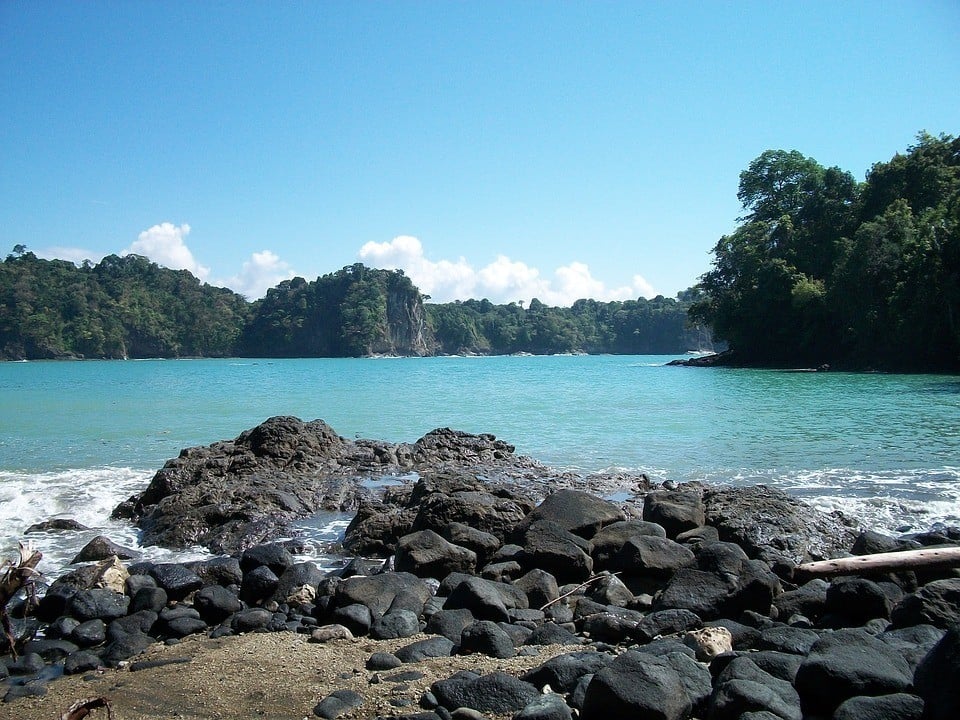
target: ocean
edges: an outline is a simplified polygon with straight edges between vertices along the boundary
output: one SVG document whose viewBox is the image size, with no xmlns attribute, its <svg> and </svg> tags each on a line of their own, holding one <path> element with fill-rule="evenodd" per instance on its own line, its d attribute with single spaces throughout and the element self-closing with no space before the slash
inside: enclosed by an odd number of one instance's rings
<svg viewBox="0 0 960 720">
<path fill-rule="evenodd" d="M 153 560 L 182 560 L 206 557 L 201 547 L 184 552 L 140 547 L 135 527 L 108 518 L 114 505 L 146 486 L 154 472 L 183 448 L 230 438 L 276 414 L 326 420 L 341 436 L 412 442 L 438 426 L 497 435 L 523 453 L 555 467 L 583 472 L 626 470 L 647 473 L 652 479 L 740 485 L 763 483 L 782 489 L 826 511 L 841 510 L 864 527 L 895 533 L 960 523 L 960 380 L 959 376 L 824 373 L 665 367 L 671 356 L 514 356 L 476 357 L 257 360 L 251 359 L 0 363 L 0 554 L 11 557 L 24 530 L 36 521 L 71 517 L 89 527 L 90 531 L 31 534 L 30 539 L 45 555 L 41 570 L 53 576 L 96 534 L 103 534 Z M 336 562 L 323 549 L 343 531 L 349 516 L 329 514 L 305 520 L 299 527 L 320 564 Z"/>
</svg>

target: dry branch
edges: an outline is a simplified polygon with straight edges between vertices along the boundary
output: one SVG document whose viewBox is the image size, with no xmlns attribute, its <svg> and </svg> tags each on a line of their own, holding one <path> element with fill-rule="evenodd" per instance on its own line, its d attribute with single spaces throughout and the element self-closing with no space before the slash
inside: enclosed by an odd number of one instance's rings
<svg viewBox="0 0 960 720">
<path fill-rule="evenodd" d="M 41 553 L 29 546 L 24 546 L 21 542 L 18 547 L 19 555 L 17 562 L 6 562 L 3 571 L 0 575 L 0 621 L 10 647 L 13 658 L 17 657 L 16 643 L 12 630 L 6 606 L 22 587 L 31 588 L 34 580 L 39 574 L 35 569 L 42 557 Z"/>
</svg>

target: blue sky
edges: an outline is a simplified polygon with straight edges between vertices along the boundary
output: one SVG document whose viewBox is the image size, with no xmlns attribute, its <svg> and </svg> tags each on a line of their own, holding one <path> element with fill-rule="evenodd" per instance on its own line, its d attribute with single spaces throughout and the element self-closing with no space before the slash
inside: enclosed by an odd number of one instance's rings
<svg viewBox="0 0 960 720">
<path fill-rule="evenodd" d="M 352 263 L 403 268 L 435 301 L 479 296 L 500 302 L 538 297 L 549 304 L 568 304 L 579 297 L 622 299 L 660 293 L 672 297 L 709 268 L 711 246 L 736 226 L 738 174 L 760 153 L 769 148 L 794 149 L 862 178 L 871 165 L 909 147 L 918 131 L 960 133 L 960 4 L 954 0 L 923 2 L 114 2 L 6 2 L 0 3 L 0 254 L 21 243 L 40 256 L 97 260 L 109 253 L 136 252 L 254 297 L 294 273 L 310 279 Z"/>
</svg>

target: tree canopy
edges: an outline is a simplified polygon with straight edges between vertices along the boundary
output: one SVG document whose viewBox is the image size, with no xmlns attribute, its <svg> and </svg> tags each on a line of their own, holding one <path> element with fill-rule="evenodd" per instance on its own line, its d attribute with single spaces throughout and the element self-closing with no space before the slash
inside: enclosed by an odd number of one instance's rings
<svg viewBox="0 0 960 720">
<path fill-rule="evenodd" d="M 907 152 L 873 166 L 862 184 L 840 168 L 827 168 L 796 151 L 766 151 L 741 172 L 738 196 L 747 212 L 736 229 L 716 243 L 712 270 L 702 277 L 698 287 L 704 296 L 690 310 L 693 320 L 712 326 L 717 337 L 728 341 L 739 361 L 748 364 L 830 364 L 858 368 L 957 370 L 960 366 L 960 139 L 921 133 Z"/>
</svg>

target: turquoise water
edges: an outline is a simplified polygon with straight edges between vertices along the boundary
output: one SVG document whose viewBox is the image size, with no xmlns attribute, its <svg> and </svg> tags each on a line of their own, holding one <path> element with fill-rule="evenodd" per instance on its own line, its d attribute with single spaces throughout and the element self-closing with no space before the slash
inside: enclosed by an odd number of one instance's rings
<svg viewBox="0 0 960 720">
<path fill-rule="evenodd" d="M 619 468 L 647 472 L 652 478 L 730 483 L 766 482 L 807 498 L 825 509 L 840 509 L 876 527 L 924 529 L 937 522 L 960 523 L 960 377 L 668 368 L 662 356 L 555 356 L 543 357 L 133 361 L 0 363 L 0 547 L 7 548 L 27 524 L 53 516 L 69 516 L 135 544 L 134 530 L 105 520 L 113 504 L 144 487 L 155 470 L 185 447 L 233 437 L 271 415 L 290 414 L 306 419 L 323 418 L 343 436 L 409 441 L 444 425 L 472 432 L 491 432 L 545 463 L 586 472 Z M 41 538 L 52 557 L 63 557 L 81 538 Z"/>
</svg>

